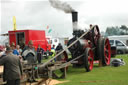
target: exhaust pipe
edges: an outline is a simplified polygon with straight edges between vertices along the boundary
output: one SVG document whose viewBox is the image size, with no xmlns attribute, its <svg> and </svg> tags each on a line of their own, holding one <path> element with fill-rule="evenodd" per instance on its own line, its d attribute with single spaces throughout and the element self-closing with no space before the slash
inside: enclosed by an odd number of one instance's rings
<svg viewBox="0 0 128 85">
<path fill-rule="evenodd" d="M 72 13 L 72 22 L 77 22 L 78 20 L 77 16 L 78 12 L 74 11 Z"/>
<path fill-rule="evenodd" d="M 78 12 L 74 11 L 72 12 L 72 16 L 73 28 L 73 35 L 74 33 L 78 28 L 77 28 L 78 16 L 77 17 Z"/>
<path fill-rule="evenodd" d="M 78 28 L 78 12 L 74 11 L 72 11 L 72 16 L 73 28 L 73 35 L 76 37 L 80 37 L 84 32 L 84 31 Z"/>
</svg>

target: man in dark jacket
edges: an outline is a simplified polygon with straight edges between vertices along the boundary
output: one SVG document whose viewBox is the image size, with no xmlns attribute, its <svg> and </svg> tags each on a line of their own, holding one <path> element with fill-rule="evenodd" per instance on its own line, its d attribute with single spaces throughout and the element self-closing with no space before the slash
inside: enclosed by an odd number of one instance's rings
<svg viewBox="0 0 128 85">
<path fill-rule="evenodd" d="M 63 48 L 61 44 L 62 43 L 59 43 L 55 50 L 58 51 L 63 50 Z"/>
<path fill-rule="evenodd" d="M 37 57 L 38 63 L 41 63 L 42 55 L 44 51 L 44 49 L 40 47 L 42 46 L 38 45 L 37 52 Z"/>
<path fill-rule="evenodd" d="M 4 56 L 4 57 L 0 59 L 0 65 L 3 65 L 4 66 L 3 79 L 3 80 L 7 82 L 7 84 L 5 85 L 20 85 L 20 80 L 22 73 L 22 68 L 19 57 L 15 55 L 12 53 L 12 50 L 9 46 L 6 50 L 6 56 Z"/>
</svg>

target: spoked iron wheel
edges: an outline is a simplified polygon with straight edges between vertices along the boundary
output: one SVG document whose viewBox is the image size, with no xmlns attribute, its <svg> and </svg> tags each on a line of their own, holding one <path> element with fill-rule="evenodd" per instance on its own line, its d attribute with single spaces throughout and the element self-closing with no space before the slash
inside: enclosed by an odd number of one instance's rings
<svg viewBox="0 0 128 85">
<path fill-rule="evenodd" d="M 93 39 L 92 39 L 94 43 L 95 47 L 97 44 L 97 42 L 100 36 L 99 29 L 99 28 L 96 24 L 93 28 L 92 33 Z"/>
<path fill-rule="evenodd" d="M 93 63 L 94 57 L 92 56 L 94 56 L 93 52 L 91 48 L 87 48 L 85 49 L 84 62 L 84 66 L 87 72 L 91 71 L 93 68 Z"/>
<path fill-rule="evenodd" d="M 97 60 L 102 60 L 102 65 L 105 66 L 110 64 L 111 53 L 111 49 L 110 45 L 109 40 L 108 38 L 104 38 L 100 37 L 98 40 L 97 44 L 96 51 Z"/>
<path fill-rule="evenodd" d="M 108 38 L 104 38 L 102 42 L 102 50 L 103 48 L 102 52 L 103 50 L 102 54 L 103 52 L 102 57 L 102 64 L 105 65 L 109 65 L 110 63 L 111 53 L 111 49 L 110 44 Z"/>
</svg>

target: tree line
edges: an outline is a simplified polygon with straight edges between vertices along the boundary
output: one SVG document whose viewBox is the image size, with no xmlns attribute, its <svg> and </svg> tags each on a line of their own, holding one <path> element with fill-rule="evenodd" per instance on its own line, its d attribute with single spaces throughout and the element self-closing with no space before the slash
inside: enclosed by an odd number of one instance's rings
<svg viewBox="0 0 128 85">
<path fill-rule="evenodd" d="M 120 35 L 128 35 L 128 27 L 125 25 L 121 25 L 120 27 L 118 26 L 107 27 L 105 34 L 105 36 Z"/>
</svg>

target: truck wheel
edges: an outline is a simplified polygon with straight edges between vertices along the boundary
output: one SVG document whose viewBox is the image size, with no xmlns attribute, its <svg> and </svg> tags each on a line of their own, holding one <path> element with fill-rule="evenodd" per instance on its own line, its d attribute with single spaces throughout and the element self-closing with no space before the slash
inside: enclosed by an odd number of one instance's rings
<svg viewBox="0 0 128 85">
<path fill-rule="evenodd" d="M 85 50 L 85 54 L 83 58 L 84 58 L 84 66 L 87 72 L 91 71 L 93 68 L 93 55 L 94 57 L 93 52 L 91 48 L 86 48 Z"/>
<path fill-rule="evenodd" d="M 100 52 L 101 52 L 102 65 L 104 65 L 105 66 L 110 64 L 111 52 L 111 47 L 109 41 L 109 39 L 107 38 L 103 38 L 102 40 Z"/>
</svg>

